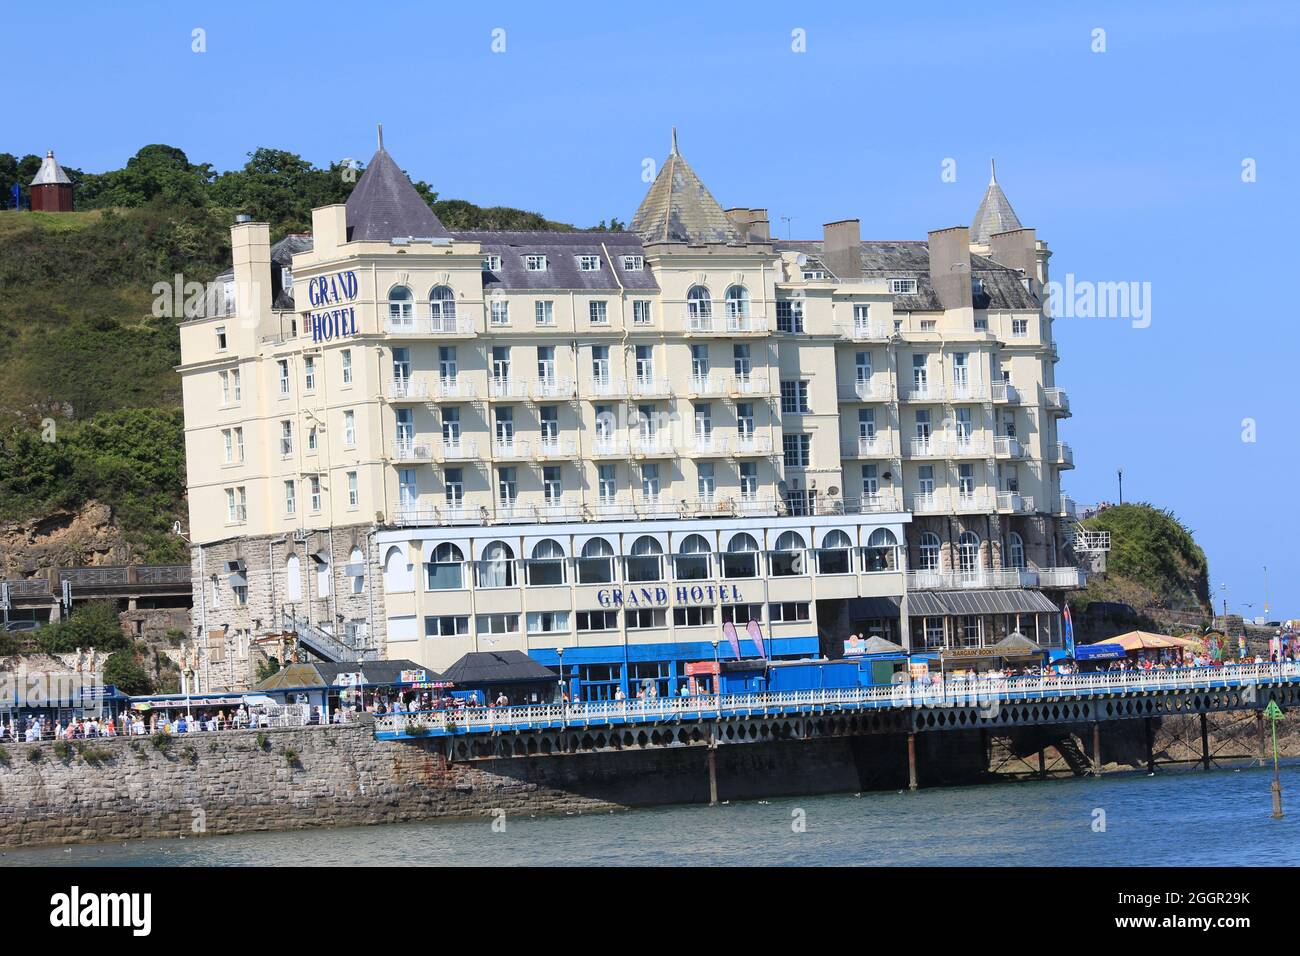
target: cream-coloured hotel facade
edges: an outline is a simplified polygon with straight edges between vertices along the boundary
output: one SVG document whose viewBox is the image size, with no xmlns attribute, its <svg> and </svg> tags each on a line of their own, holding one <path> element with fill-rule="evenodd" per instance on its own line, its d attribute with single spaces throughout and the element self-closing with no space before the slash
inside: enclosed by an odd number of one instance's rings
<svg viewBox="0 0 1300 956">
<path fill-rule="evenodd" d="M 751 620 L 776 657 L 838 656 L 849 633 L 878 634 L 916 653 L 991 644 L 1017 630 L 1045 644 L 1059 641 L 1062 592 L 1084 581 L 1073 547 L 1073 506 L 1060 487 L 1072 456 L 1058 429 L 1070 406 L 1055 380 L 1056 349 L 1041 301 L 1049 254 L 992 181 L 973 225 L 933 231 L 923 242 L 863 242 L 856 219 L 828 224 L 820 241 L 773 240 L 764 209 L 721 209 L 674 147 L 625 233 L 447 232 L 381 145 L 346 205 L 314 210 L 312 234 L 271 242 L 266 224 L 237 222 L 223 308 L 180 326 L 197 635 L 212 685 L 246 684 L 251 641 L 291 629 L 322 656 L 411 658 L 437 671 L 471 650 L 523 650 L 601 696 L 656 680 L 670 693 L 688 661 L 732 656 L 722 627 L 734 623 L 748 655 Z"/>
</svg>

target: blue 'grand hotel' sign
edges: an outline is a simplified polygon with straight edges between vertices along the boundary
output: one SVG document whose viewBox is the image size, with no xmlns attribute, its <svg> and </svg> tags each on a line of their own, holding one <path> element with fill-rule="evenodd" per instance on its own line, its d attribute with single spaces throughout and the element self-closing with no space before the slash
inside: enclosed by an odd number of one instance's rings
<svg viewBox="0 0 1300 956">
<path fill-rule="evenodd" d="M 354 336 L 358 331 L 354 305 L 345 304 L 356 301 L 359 284 L 354 270 L 314 278 L 308 281 L 308 297 L 310 305 L 315 308 L 336 305 L 340 307 L 309 313 L 307 323 L 315 343 L 333 339 Z"/>
</svg>

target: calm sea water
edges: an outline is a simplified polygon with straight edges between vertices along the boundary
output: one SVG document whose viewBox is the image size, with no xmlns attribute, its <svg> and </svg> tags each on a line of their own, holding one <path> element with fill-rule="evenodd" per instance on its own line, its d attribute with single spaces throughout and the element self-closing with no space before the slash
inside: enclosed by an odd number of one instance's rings
<svg viewBox="0 0 1300 956">
<path fill-rule="evenodd" d="M 1270 819 L 1270 769 L 1163 772 L 1152 778 L 1137 774 L 967 787 L 738 802 L 716 807 L 678 806 L 571 816 L 507 818 L 505 832 L 493 832 L 489 821 L 420 823 L 7 851 L 0 855 L 0 865 L 113 865 L 184 866 L 401 864 L 480 865 L 1072 865 L 1300 865 L 1300 766 L 1283 768 L 1284 800 L 1291 813 L 1281 821 Z M 1098 812 L 1104 813 L 1105 832 L 1094 831 Z M 796 817 L 806 822 L 805 832 L 794 832 Z"/>
</svg>

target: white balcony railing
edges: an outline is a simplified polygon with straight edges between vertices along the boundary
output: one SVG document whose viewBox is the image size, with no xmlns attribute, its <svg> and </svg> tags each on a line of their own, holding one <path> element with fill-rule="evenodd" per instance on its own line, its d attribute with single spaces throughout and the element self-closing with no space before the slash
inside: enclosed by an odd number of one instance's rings
<svg viewBox="0 0 1300 956">
<path fill-rule="evenodd" d="M 442 377 L 435 381 L 432 391 L 435 399 L 473 399 L 476 395 L 476 388 L 474 382 L 467 377 L 458 375 L 454 377 Z"/>
<path fill-rule="evenodd" d="M 1013 492 L 998 492 L 996 501 L 997 511 L 1007 513 L 1024 514 L 1033 512 L 1034 501 L 1032 497 Z"/>
<path fill-rule="evenodd" d="M 951 401 L 959 402 L 988 401 L 990 394 L 988 388 L 982 382 L 974 381 L 948 383 L 946 391 L 947 398 Z"/>
<path fill-rule="evenodd" d="M 458 439 L 445 439 L 440 443 L 439 458 L 444 461 L 463 461 L 474 460 L 478 458 L 477 441 L 473 439 L 456 438 Z"/>
<path fill-rule="evenodd" d="M 555 438 L 543 437 L 537 443 L 537 457 L 541 459 L 553 459 L 558 458 L 571 459 L 576 456 L 576 441 L 572 438 Z"/>
<path fill-rule="evenodd" d="M 886 377 L 882 374 L 870 378 L 857 380 L 841 389 L 841 399 L 848 401 L 889 401 L 891 397 L 891 391 Z"/>
<path fill-rule="evenodd" d="M 752 374 L 746 375 L 732 375 L 728 384 L 728 391 L 730 395 L 742 398 L 751 396 L 756 397 L 766 397 L 771 394 L 770 382 L 766 374 Z"/>
<path fill-rule="evenodd" d="M 716 456 L 725 455 L 727 451 L 728 441 L 726 436 L 711 432 L 707 434 L 694 434 L 688 447 L 688 454 L 700 456 Z"/>
<path fill-rule="evenodd" d="M 1019 393 L 1011 383 L 1007 382 L 996 382 L 991 385 L 991 394 L 993 402 L 1015 404 L 1019 403 L 1020 399 Z"/>
<path fill-rule="evenodd" d="M 730 444 L 730 453 L 734 456 L 764 456 L 772 453 L 772 442 L 770 437 L 756 435 L 752 433 L 740 434 Z"/>
<path fill-rule="evenodd" d="M 398 440 L 393 443 L 393 458 L 397 461 L 431 461 L 433 457 L 432 446 L 427 443 L 420 442 L 413 440 Z"/>
<path fill-rule="evenodd" d="M 388 392 L 389 399 L 400 400 L 410 399 L 417 400 L 426 398 L 428 394 L 428 383 L 423 379 L 416 379 L 408 376 L 394 378 L 389 381 Z"/>
<path fill-rule="evenodd" d="M 910 441 L 908 447 L 910 456 L 914 458 L 929 458 L 944 457 L 947 451 L 947 444 L 942 436 L 931 435 L 923 437 L 913 437 Z"/>
<path fill-rule="evenodd" d="M 540 378 L 533 381 L 532 386 L 532 397 L 538 400 L 566 400 L 575 397 L 576 393 L 575 383 L 572 379 L 550 377 L 552 378 Z"/>
<path fill-rule="evenodd" d="M 521 400 L 528 398 L 528 385 L 527 381 L 504 377 L 493 376 L 489 382 L 489 396 L 494 399 Z"/>
<path fill-rule="evenodd" d="M 849 457 L 863 458 L 888 456 L 891 452 L 891 445 L 888 434 L 882 433 L 877 433 L 870 436 L 860 435 L 855 439 L 851 439 L 844 444 L 844 456 Z"/>
<path fill-rule="evenodd" d="M 631 450 L 633 455 L 658 457 L 675 455 L 670 433 L 662 432 L 654 435 L 648 435 L 634 434 L 631 438 Z"/>
<path fill-rule="evenodd" d="M 630 446 L 629 441 L 626 437 L 608 436 L 597 436 L 593 442 L 591 454 L 595 457 L 627 457 L 630 453 Z"/>
<path fill-rule="evenodd" d="M 703 397 L 721 397 L 728 394 L 727 382 L 721 375 L 717 376 L 692 376 L 688 385 L 688 395 Z"/>
<path fill-rule="evenodd" d="M 471 336 L 475 334 L 475 326 L 470 318 L 461 316 L 433 315 L 426 306 L 405 315 L 396 315 L 390 314 L 385 317 L 385 329 L 388 334 L 406 336 L 432 335 L 437 336 Z"/>
<path fill-rule="evenodd" d="M 1017 438 L 1010 436 L 994 436 L 994 451 L 996 457 L 1004 458 L 1019 459 L 1024 457 L 1024 450 Z"/>
<path fill-rule="evenodd" d="M 623 381 L 605 377 L 597 377 L 589 380 L 589 395 L 594 398 L 617 398 L 626 397 L 628 393 L 626 385 Z"/>
<path fill-rule="evenodd" d="M 841 339 L 856 342 L 887 342 L 893 331 L 884 323 L 873 321 L 867 322 L 845 322 L 837 323 L 836 328 L 837 333 Z"/>
<path fill-rule="evenodd" d="M 919 383 L 914 381 L 900 388 L 900 400 L 915 402 L 939 402 L 942 397 L 942 391 L 939 386 L 926 382 Z"/>
<path fill-rule="evenodd" d="M 1048 408 L 1057 411 L 1068 414 L 1070 409 L 1069 401 L 1067 393 L 1061 388 L 1052 387 L 1044 389 L 1045 402 Z"/>
<path fill-rule="evenodd" d="M 666 378 L 646 378 L 638 377 L 633 380 L 631 388 L 631 394 L 633 398 L 645 398 L 666 397 L 670 396 L 670 384 Z"/>
<path fill-rule="evenodd" d="M 531 457 L 531 443 L 528 439 L 524 439 L 513 437 L 496 437 L 493 441 L 492 448 L 494 457 L 500 459 L 521 459 Z"/>
<path fill-rule="evenodd" d="M 1054 461 L 1058 464 L 1064 467 L 1074 467 L 1074 462 L 1072 449 L 1068 444 L 1058 442 L 1054 444 Z"/>
</svg>

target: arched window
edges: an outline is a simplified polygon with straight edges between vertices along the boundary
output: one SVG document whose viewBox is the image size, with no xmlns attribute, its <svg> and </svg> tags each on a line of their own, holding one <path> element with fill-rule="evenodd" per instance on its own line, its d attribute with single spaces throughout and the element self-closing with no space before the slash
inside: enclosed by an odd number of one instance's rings
<svg viewBox="0 0 1300 956">
<path fill-rule="evenodd" d="M 787 530 L 777 538 L 774 550 L 768 555 L 772 576 L 790 576 L 801 575 L 805 572 L 804 559 L 805 541 L 796 531 Z"/>
<path fill-rule="evenodd" d="M 818 574 L 846 574 L 852 571 L 852 541 L 844 531 L 836 529 L 827 533 L 823 539 L 821 547 L 817 552 Z"/>
<path fill-rule="evenodd" d="M 710 576 L 710 555 L 711 550 L 708 540 L 700 534 L 690 534 L 683 540 L 674 559 L 674 576 L 676 580 L 707 580 Z"/>
<path fill-rule="evenodd" d="M 757 577 L 758 571 L 757 559 L 759 550 L 757 542 L 751 535 L 741 532 L 733 536 L 728 543 L 726 552 L 722 556 L 723 578 L 740 578 Z"/>
<path fill-rule="evenodd" d="M 414 587 L 412 566 L 408 563 L 404 546 L 391 546 L 385 554 L 384 565 L 384 588 L 386 593 L 395 593 L 412 591 Z"/>
<path fill-rule="evenodd" d="M 885 528 L 878 528 L 870 535 L 864 555 L 864 571 L 891 571 L 897 568 L 897 541 L 892 531 Z"/>
<path fill-rule="evenodd" d="M 688 316 L 692 323 L 706 326 L 711 318 L 711 297 L 706 287 L 698 286 L 692 286 L 687 295 Z"/>
<path fill-rule="evenodd" d="M 733 285 L 726 291 L 726 312 L 728 320 L 734 321 L 748 318 L 750 313 L 750 299 L 748 291 L 743 285 Z"/>
<path fill-rule="evenodd" d="M 974 532 L 966 531 L 959 536 L 958 547 L 959 571 L 964 578 L 973 578 L 978 574 L 979 566 L 979 560 L 980 538 Z"/>
<path fill-rule="evenodd" d="M 921 537 L 919 543 L 919 565 L 918 570 L 936 572 L 940 570 L 941 540 L 938 535 L 932 532 L 925 532 Z"/>
<path fill-rule="evenodd" d="M 663 579 L 662 562 L 663 549 L 656 539 L 644 534 L 633 543 L 630 556 L 626 559 L 627 575 L 627 582 L 637 582 L 658 581 Z"/>
<path fill-rule="evenodd" d="M 332 563 L 329 555 L 322 551 L 312 554 L 312 559 L 316 572 L 316 598 L 325 598 L 331 596 L 332 582 Z"/>
<path fill-rule="evenodd" d="M 1010 532 L 1008 538 L 1007 566 L 1012 569 L 1023 570 L 1026 566 L 1024 545 L 1021 536 L 1015 532 Z"/>
<path fill-rule="evenodd" d="M 465 557 L 459 547 L 449 542 L 444 542 L 435 548 L 429 561 L 425 563 L 426 581 L 426 590 L 458 590 L 464 587 L 463 563 Z"/>
<path fill-rule="evenodd" d="M 409 329 L 414 327 L 413 296 L 409 288 L 399 285 L 391 289 L 388 296 L 389 328 Z"/>
<path fill-rule="evenodd" d="M 515 585 L 514 552 L 504 541 L 493 541 L 484 550 L 482 559 L 478 563 L 478 586 L 483 588 L 508 587 Z"/>
<path fill-rule="evenodd" d="M 565 554 L 561 545 L 553 539 L 548 538 L 537 543 L 533 548 L 531 559 L 527 564 L 527 578 L 529 586 L 553 586 L 565 583 Z"/>
<path fill-rule="evenodd" d="M 449 287 L 440 285 L 433 288 L 430 294 L 430 304 L 432 327 L 433 331 L 450 332 L 455 330 L 456 308 L 454 293 Z"/>
<path fill-rule="evenodd" d="M 300 602 L 302 597 L 301 561 L 296 554 L 289 554 L 285 563 L 285 602 Z"/>
<path fill-rule="evenodd" d="M 614 579 L 613 566 L 614 547 L 603 538 L 591 538 L 582 548 L 581 556 L 577 562 L 578 584 L 601 584 L 612 583 Z"/>
<path fill-rule="evenodd" d="M 346 572 L 351 582 L 351 590 L 353 594 L 364 594 L 365 582 L 365 561 L 361 548 L 353 548 L 350 553 Z M 405 590 L 412 590 L 414 584 L 410 584 Z"/>
</svg>

